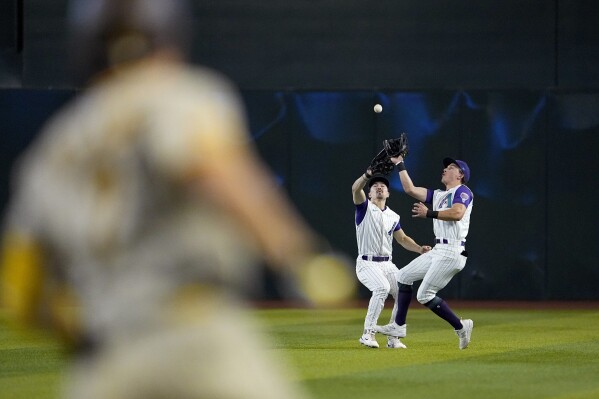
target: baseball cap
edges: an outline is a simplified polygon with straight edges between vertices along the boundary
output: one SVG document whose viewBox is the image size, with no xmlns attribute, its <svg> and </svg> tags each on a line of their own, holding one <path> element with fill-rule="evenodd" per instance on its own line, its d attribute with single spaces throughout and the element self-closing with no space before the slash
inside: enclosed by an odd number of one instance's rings
<svg viewBox="0 0 599 399">
<path fill-rule="evenodd" d="M 470 178 L 470 170 L 466 162 L 448 157 L 449 158 L 444 158 L 443 163 L 445 167 L 449 166 L 451 163 L 455 163 L 461 170 L 464 175 L 464 183 L 468 182 Z"/>
<path fill-rule="evenodd" d="M 387 178 L 381 175 L 376 175 L 371 178 L 370 179 L 368 183 L 368 188 L 370 189 L 374 183 L 375 184 L 376 182 L 380 182 L 384 183 L 389 189 L 390 185 L 389 182 Z"/>
</svg>

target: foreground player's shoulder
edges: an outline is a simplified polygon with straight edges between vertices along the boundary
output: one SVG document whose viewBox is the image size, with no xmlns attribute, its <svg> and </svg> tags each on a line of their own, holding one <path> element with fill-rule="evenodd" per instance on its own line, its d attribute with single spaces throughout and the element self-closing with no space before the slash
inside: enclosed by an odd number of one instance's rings
<svg viewBox="0 0 599 399">
<path fill-rule="evenodd" d="M 159 107 L 152 116 L 153 121 L 151 133 L 148 137 L 148 149 L 161 169 L 180 176 L 194 176 L 213 168 L 222 166 L 223 159 L 241 159 L 246 156 L 251 141 L 240 96 L 224 77 L 208 69 L 194 68 L 182 68 L 156 103 Z"/>
<path fill-rule="evenodd" d="M 208 68 L 195 67 L 187 69 L 186 78 L 179 83 L 186 87 L 180 87 L 186 94 L 186 104 L 197 126 L 203 129 L 197 129 L 197 133 L 205 133 L 213 140 L 220 140 L 245 144 L 248 139 L 247 122 L 244 108 L 239 91 L 225 76 Z"/>
<path fill-rule="evenodd" d="M 200 96 L 209 96 L 212 101 L 226 98 L 229 101 L 233 100 L 237 101 L 239 96 L 236 86 L 224 75 L 216 71 L 209 68 L 198 66 L 184 69 L 182 75 L 183 79 L 179 82 L 188 93 Z"/>
<path fill-rule="evenodd" d="M 43 126 L 40 133 L 27 150 L 19 164 L 26 163 L 29 170 L 57 168 L 64 168 L 65 164 L 77 162 L 83 159 L 87 159 L 90 146 L 85 129 L 89 125 L 88 121 L 90 114 L 86 96 L 81 95 L 68 102 L 50 118 Z"/>
</svg>

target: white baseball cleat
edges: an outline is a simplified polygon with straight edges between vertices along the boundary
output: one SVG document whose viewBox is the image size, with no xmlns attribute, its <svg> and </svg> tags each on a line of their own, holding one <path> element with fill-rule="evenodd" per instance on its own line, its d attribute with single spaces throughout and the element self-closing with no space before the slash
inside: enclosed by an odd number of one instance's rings
<svg viewBox="0 0 599 399">
<path fill-rule="evenodd" d="M 461 320 L 463 328 L 459 330 L 456 330 L 456 333 L 459 338 L 459 349 L 463 349 L 467 348 L 471 339 L 471 335 L 473 328 L 473 321 L 469 319 Z"/>
<path fill-rule="evenodd" d="M 379 345 L 375 338 L 375 331 L 373 330 L 364 330 L 364 334 L 362 336 L 359 340 L 360 343 L 365 346 L 372 348 L 379 348 Z"/>
<path fill-rule="evenodd" d="M 383 326 L 375 326 L 376 331 L 388 336 L 403 338 L 406 336 L 406 324 L 399 326 L 397 323 L 393 322 Z"/>
<path fill-rule="evenodd" d="M 388 336 L 387 348 L 407 348 L 405 344 L 402 343 L 399 337 Z"/>
</svg>

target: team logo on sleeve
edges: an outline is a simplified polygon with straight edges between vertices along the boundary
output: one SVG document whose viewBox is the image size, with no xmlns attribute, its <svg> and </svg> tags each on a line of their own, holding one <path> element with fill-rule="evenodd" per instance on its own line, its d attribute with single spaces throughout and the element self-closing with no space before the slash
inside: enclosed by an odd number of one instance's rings
<svg viewBox="0 0 599 399">
<path fill-rule="evenodd" d="M 460 195 L 460 197 L 462 201 L 463 203 L 464 201 L 464 203 L 468 201 L 470 197 L 467 193 L 463 192 Z"/>
</svg>

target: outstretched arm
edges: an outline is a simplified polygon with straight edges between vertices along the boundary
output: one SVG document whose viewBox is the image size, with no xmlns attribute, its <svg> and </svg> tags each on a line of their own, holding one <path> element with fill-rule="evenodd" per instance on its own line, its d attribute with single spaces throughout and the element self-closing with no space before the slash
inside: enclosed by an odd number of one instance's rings
<svg viewBox="0 0 599 399">
<path fill-rule="evenodd" d="M 366 173 L 362 175 L 353 183 L 352 187 L 352 191 L 353 201 L 355 205 L 363 204 L 366 200 L 366 196 L 363 189 L 368 181 L 369 177 L 372 174 L 370 169 L 367 169 Z"/>
<path fill-rule="evenodd" d="M 318 250 L 318 238 L 297 212 L 283 191 L 277 187 L 266 167 L 250 146 L 227 146 L 226 151 L 210 153 L 204 156 L 201 168 L 197 169 L 192 181 L 200 187 L 202 193 L 227 210 L 247 229 L 260 245 L 269 264 L 275 267 L 282 266 L 286 267 L 295 260 L 311 255 L 313 251 Z M 222 156 L 225 153 L 236 162 L 222 162 Z"/>
<path fill-rule="evenodd" d="M 423 254 L 433 249 L 428 245 L 422 246 L 418 245 L 413 239 L 404 233 L 403 229 L 400 229 L 394 232 L 394 238 L 401 246 L 407 250 L 421 254 Z"/>
<path fill-rule="evenodd" d="M 328 245 L 309 227 L 285 194 L 277 188 L 265 165 L 257 156 L 255 150 L 238 148 L 235 152 L 229 147 L 227 155 L 236 162 L 223 162 L 223 153 L 208 155 L 211 159 L 203 163 L 203 169 L 198 169 L 197 182 L 202 191 L 222 207 L 226 207 L 241 222 L 260 245 L 266 261 L 276 270 L 296 281 L 301 292 L 315 305 L 328 305 L 343 302 L 353 295 L 355 282 L 345 263 L 344 259 L 327 254 Z"/>
<path fill-rule="evenodd" d="M 423 202 L 426 200 L 427 194 L 427 189 L 423 187 L 416 187 L 413 183 L 403 163 L 404 159 L 401 155 L 399 156 L 390 158 L 392 162 L 398 166 L 399 170 L 399 175 L 400 179 L 403 189 L 407 194 L 416 199 Z"/>
</svg>

